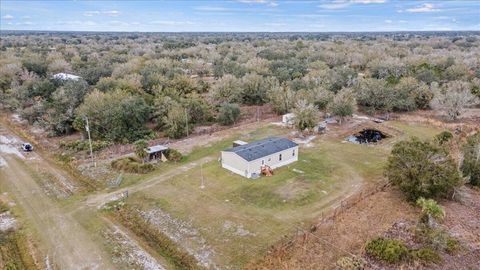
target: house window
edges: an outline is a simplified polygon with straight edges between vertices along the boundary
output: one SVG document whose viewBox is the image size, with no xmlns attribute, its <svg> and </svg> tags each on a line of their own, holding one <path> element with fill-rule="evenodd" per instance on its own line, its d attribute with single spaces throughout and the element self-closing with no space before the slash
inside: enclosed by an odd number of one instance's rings
<svg viewBox="0 0 480 270">
<path fill-rule="evenodd" d="M 293 149 L 292 154 L 292 156 L 295 156 L 295 149 Z"/>
<path fill-rule="evenodd" d="M 283 160 L 282 159 L 282 154 L 279 154 L 279 161 Z"/>
</svg>

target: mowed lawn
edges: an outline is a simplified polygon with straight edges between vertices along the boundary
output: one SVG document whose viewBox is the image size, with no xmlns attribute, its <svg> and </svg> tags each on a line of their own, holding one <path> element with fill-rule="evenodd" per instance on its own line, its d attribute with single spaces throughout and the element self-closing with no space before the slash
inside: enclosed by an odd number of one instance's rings
<svg viewBox="0 0 480 270">
<path fill-rule="evenodd" d="M 247 179 L 221 168 L 221 163 L 217 160 L 206 163 L 158 185 L 153 188 L 134 194 L 129 199 L 129 203 L 138 204 L 143 210 L 162 209 L 174 218 L 188 223 L 197 230 L 213 253 L 211 257 L 220 268 L 238 269 L 253 259 L 258 258 L 273 244 L 284 236 L 310 224 L 331 206 L 337 204 L 346 196 L 354 192 L 364 183 L 373 183 L 382 179 L 383 169 L 391 146 L 395 141 L 413 136 L 427 138 L 442 131 L 437 129 L 424 126 L 417 127 L 392 121 L 387 124 L 401 131 L 402 135 L 375 146 L 357 145 L 343 142 L 343 139 L 329 135 L 320 135 L 312 142 L 313 146 L 309 147 L 300 146 L 298 162 L 275 170 L 273 177 L 264 177 L 254 180 Z M 245 135 L 231 138 L 251 141 L 269 136 L 287 136 L 291 130 L 273 126 L 268 126 Z M 231 145 L 231 140 L 226 140 L 205 148 L 195 150 L 192 154 L 198 156 L 219 155 L 218 151 Z M 200 189 L 203 174 L 205 188 Z M 187 245 L 190 240 L 186 239 L 182 242 Z"/>
</svg>

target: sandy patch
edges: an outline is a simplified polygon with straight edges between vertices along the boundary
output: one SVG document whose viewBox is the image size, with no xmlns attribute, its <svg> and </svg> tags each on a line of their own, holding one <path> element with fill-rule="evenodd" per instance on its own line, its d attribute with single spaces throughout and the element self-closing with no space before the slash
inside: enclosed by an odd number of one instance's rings
<svg viewBox="0 0 480 270">
<path fill-rule="evenodd" d="M 0 168 L 5 167 L 7 167 L 8 164 L 7 164 L 6 160 L 1 157 L 0 158 Z"/>
<path fill-rule="evenodd" d="M 165 268 L 153 257 L 141 248 L 136 242 L 131 239 L 122 231 L 118 227 L 114 226 L 114 231 L 105 232 L 105 236 L 109 242 L 113 243 L 113 251 L 115 255 L 113 258 L 114 263 L 125 263 L 129 265 L 133 269 L 137 269 L 136 267 L 147 270 L 164 270 Z"/>
<path fill-rule="evenodd" d="M 20 158 L 23 159 L 25 158 L 21 152 L 19 150 L 12 146 L 4 144 L 0 144 L 0 153 L 8 154 L 12 154 L 15 155 Z"/>
<path fill-rule="evenodd" d="M 16 226 L 16 222 L 14 217 L 7 211 L 8 212 L 1 213 L 0 216 L 0 231 L 6 231 L 12 229 L 14 229 Z"/>
<path fill-rule="evenodd" d="M 317 137 L 314 135 L 310 135 L 312 136 L 304 137 L 306 138 L 298 137 L 293 139 L 294 142 L 308 148 L 308 147 L 312 147 L 315 145 L 311 142 Z"/>
<path fill-rule="evenodd" d="M 212 269 L 219 269 L 217 265 L 213 261 L 212 257 L 214 254 L 214 250 L 209 246 L 204 238 L 200 234 L 200 233 L 191 222 L 177 219 L 162 210 L 158 208 L 142 212 L 141 213 L 145 220 L 156 226 L 157 228 L 171 239 L 183 247 L 185 250 L 196 258 L 200 265 Z"/>
</svg>

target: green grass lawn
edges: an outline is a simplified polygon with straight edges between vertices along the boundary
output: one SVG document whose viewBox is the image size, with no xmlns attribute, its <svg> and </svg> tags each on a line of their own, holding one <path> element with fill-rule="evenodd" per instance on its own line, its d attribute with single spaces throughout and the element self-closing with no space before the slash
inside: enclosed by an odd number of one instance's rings
<svg viewBox="0 0 480 270">
<path fill-rule="evenodd" d="M 253 259 L 259 257 L 271 245 L 280 239 L 283 235 L 291 233 L 315 220 L 321 213 L 353 191 L 363 183 L 374 183 L 383 179 L 383 170 L 391 145 L 396 141 L 413 136 L 428 138 L 442 131 L 437 129 L 419 125 L 414 126 L 392 121 L 387 123 L 399 130 L 402 134 L 383 143 L 375 146 L 357 145 L 343 142 L 341 138 L 326 135 L 318 136 L 313 142 L 315 146 L 307 148 L 301 146 L 299 153 L 299 161 L 275 170 L 273 177 L 262 177 L 255 180 L 247 179 L 222 168 L 220 162 L 215 160 L 181 174 L 148 190 L 134 194 L 129 199 L 129 203 L 137 204 L 144 210 L 160 208 L 176 219 L 188 222 L 200 232 L 201 236 L 215 252 L 213 258 L 216 264 L 223 268 L 227 267 L 240 268 Z M 192 161 L 208 155 L 219 155 L 219 151 L 230 146 L 232 140 L 237 139 L 251 141 L 269 136 L 286 136 L 291 130 L 273 126 L 267 126 L 242 136 L 235 136 L 203 148 L 195 149 L 186 161 Z M 205 188 L 200 188 L 203 173 Z"/>
</svg>

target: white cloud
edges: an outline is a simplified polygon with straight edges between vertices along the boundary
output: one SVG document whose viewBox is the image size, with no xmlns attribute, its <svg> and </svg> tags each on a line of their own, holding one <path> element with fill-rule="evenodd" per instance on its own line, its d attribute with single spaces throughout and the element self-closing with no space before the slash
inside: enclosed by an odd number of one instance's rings
<svg viewBox="0 0 480 270">
<path fill-rule="evenodd" d="M 14 19 L 14 16 L 7 14 L 1 18 L 4 20 L 10 20 Z"/>
<path fill-rule="evenodd" d="M 435 7 L 433 4 L 429 3 L 425 3 L 420 6 L 419 6 L 412 8 L 406 9 L 405 11 L 413 13 L 418 13 L 435 12 L 440 10 L 436 8 Z"/>
<path fill-rule="evenodd" d="M 120 12 L 116 10 L 113 10 L 109 11 L 104 11 L 103 14 L 109 16 L 119 16 L 120 14 Z"/>
<path fill-rule="evenodd" d="M 384 22 L 388 24 L 391 24 L 392 22 L 392 20 L 385 20 Z"/>
<path fill-rule="evenodd" d="M 338 9 L 342 9 L 351 5 L 352 4 L 380 4 L 385 3 L 388 1 L 386 0 L 333 0 L 333 1 L 322 4 L 321 3 L 318 7 L 325 9 L 329 9 L 333 10 Z"/>
<path fill-rule="evenodd" d="M 319 5 L 318 7 L 325 9 L 333 10 L 337 9 L 341 9 L 346 7 L 350 5 L 351 3 L 347 1 L 343 0 L 335 0 L 331 2 Z"/>
<path fill-rule="evenodd" d="M 270 0 L 237 0 L 237 2 L 248 4 L 265 4 L 272 7 L 275 7 L 279 5 L 277 2 Z"/>
<path fill-rule="evenodd" d="M 27 20 L 32 18 L 29 16 L 22 16 L 21 19 Z"/>
<path fill-rule="evenodd" d="M 16 25 L 20 25 L 20 26 L 22 25 L 27 26 L 31 26 L 36 24 L 30 21 L 24 21 L 26 22 L 22 22 L 16 23 Z"/>
<path fill-rule="evenodd" d="M 96 15 L 100 15 L 100 11 L 86 11 L 85 13 L 84 11 L 84 16 L 88 16 L 89 17 Z"/>
<path fill-rule="evenodd" d="M 195 10 L 206 11 L 226 11 L 227 9 L 227 8 L 219 6 L 199 6 L 194 8 Z"/>
<path fill-rule="evenodd" d="M 89 17 L 101 15 L 110 16 L 119 16 L 121 13 L 119 11 L 115 10 L 110 10 L 108 11 L 87 11 L 83 13 L 83 15 Z"/>
<path fill-rule="evenodd" d="M 350 1 L 354 3 L 371 4 L 375 4 L 386 3 L 386 0 L 352 0 Z"/>
<path fill-rule="evenodd" d="M 61 25 L 78 26 L 93 26 L 97 25 L 97 23 L 93 21 L 87 20 L 88 21 L 74 20 L 69 20 L 65 21 L 59 21 L 56 23 Z"/>
</svg>

